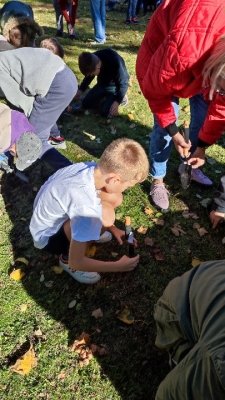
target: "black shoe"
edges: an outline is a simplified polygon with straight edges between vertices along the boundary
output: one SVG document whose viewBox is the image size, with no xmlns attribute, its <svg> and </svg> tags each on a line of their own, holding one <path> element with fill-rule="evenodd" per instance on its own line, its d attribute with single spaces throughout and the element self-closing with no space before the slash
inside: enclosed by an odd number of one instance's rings
<svg viewBox="0 0 225 400">
<path fill-rule="evenodd" d="M 61 37 L 62 39 L 63 35 L 63 32 L 57 30 L 56 35 L 54 36 L 59 37 Z"/>
<path fill-rule="evenodd" d="M 77 39 L 76 35 L 72 34 L 74 35 L 70 35 L 69 37 L 71 41 L 77 40 Z"/>
</svg>

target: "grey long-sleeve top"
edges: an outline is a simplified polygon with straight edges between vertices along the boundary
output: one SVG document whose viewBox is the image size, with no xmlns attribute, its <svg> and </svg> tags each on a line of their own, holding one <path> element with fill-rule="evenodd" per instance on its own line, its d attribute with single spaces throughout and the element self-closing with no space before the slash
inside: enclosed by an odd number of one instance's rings
<svg viewBox="0 0 225 400">
<path fill-rule="evenodd" d="M 46 49 L 32 48 L 19 48 L 21 49 L 12 50 L 0 53 L 0 88 L 7 100 L 15 106 L 23 110 L 26 116 L 29 116 L 32 110 L 35 96 L 39 95 L 43 98 L 47 93 L 56 74 L 65 64 L 63 60 Z"/>
</svg>

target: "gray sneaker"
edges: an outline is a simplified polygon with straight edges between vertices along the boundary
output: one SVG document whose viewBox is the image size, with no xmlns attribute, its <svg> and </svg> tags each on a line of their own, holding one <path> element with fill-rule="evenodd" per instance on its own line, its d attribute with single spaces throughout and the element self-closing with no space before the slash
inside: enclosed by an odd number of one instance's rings
<svg viewBox="0 0 225 400">
<path fill-rule="evenodd" d="M 76 280 L 81 283 L 88 284 L 94 284 L 98 282 L 101 278 L 101 276 L 96 272 L 90 272 L 77 270 L 75 271 L 69 268 L 68 261 L 69 260 L 64 259 L 62 254 L 59 258 L 59 265 Z"/>
<path fill-rule="evenodd" d="M 150 190 L 150 195 L 155 206 L 157 206 L 163 212 L 167 212 L 169 209 L 169 202 L 168 197 L 169 193 L 168 191 L 165 187 L 163 183 L 161 184 L 152 184 Z"/>
</svg>

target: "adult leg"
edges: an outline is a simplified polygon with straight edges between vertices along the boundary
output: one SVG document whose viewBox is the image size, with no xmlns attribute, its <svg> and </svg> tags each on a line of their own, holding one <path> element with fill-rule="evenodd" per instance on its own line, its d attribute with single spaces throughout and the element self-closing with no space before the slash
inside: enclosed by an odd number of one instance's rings
<svg viewBox="0 0 225 400">
<path fill-rule="evenodd" d="M 103 37 L 104 35 L 104 42 L 106 39 L 106 34 L 105 36 L 106 26 L 106 9 L 105 0 L 100 0 L 100 15 L 102 27 Z"/>
<path fill-rule="evenodd" d="M 105 4 L 104 2 L 104 12 L 102 9 L 103 5 L 101 0 L 90 0 L 90 6 L 92 19 L 94 27 L 95 40 L 100 43 L 105 41 L 105 33 L 104 26 L 106 25 L 102 25 L 102 15 L 105 15 L 106 15 Z"/>
<path fill-rule="evenodd" d="M 154 124 L 153 129 L 150 140 L 150 149 L 149 153 L 150 165 L 150 174 L 153 179 L 153 183 L 151 186 L 150 195 L 152 196 L 152 200 L 155 205 L 164 211 L 168 210 L 169 206 L 168 193 L 163 183 L 163 179 L 166 174 L 167 163 L 168 161 L 173 143 L 172 139 L 169 135 L 165 129 L 160 127 L 155 117 L 154 118 Z M 178 118 L 179 108 L 179 98 L 173 98 L 172 102 L 177 119 Z"/>
<path fill-rule="evenodd" d="M 60 7 L 58 0 L 53 0 L 53 6 L 55 10 L 56 17 L 56 21 L 57 31 L 56 36 L 62 36 L 63 34 L 63 18 Z"/>
<path fill-rule="evenodd" d="M 131 16 L 132 18 L 131 11 L 132 7 L 131 6 L 131 0 L 128 0 L 127 13 L 126 22 L 129 23 L 131 22 Z"/>
<path fill-rule="evenodd" d="M 197 147 L 198 139 L 198 135 L 200 130 L 203 125 L 208 111 L 209 103 L 206 102 L 202 94 L 198 94 L 190 99 L 190 110 L 191 114 L 190 129 L 190 140 L 192 144 L 191 149 L 191 153 L 194 153 Z M 192 180 L 201 185 L 208 187 L 212 186 L 212 182 L 209 178 L 204 175 L 200 169 L 192 169 Z"/>
</svg>

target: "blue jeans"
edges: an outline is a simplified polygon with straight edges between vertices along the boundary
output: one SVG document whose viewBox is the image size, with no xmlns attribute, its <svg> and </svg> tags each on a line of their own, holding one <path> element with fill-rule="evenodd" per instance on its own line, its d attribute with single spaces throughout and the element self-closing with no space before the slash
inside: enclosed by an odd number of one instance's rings
<svg viewBox="0 0 225 400">
<path fill-rule="evenodd" d="M 105 35 L 106 23 L 106 1 L 104 0 L 90 0 L 91 15 L 94 26 L 94 29 L 95 39 L 97 42 L 101 42 L 105 41 L 106 37 Z"/>
<path fill-rule="evenodd" d="M 99 86 L 101 85 L 96 84 L 87 94 L 83 99 L 82 102 L 82 107 L 86 109 L 88 109 L 95 108 L 99 106 L 102 100 L 104 100 L 102 105 L 101 106 L 101 114 L 102 116 L 107 118 L 109 112 L 112 105 L 115 100 L 116 88 L 115 86 L 105 87 Z"/>
<path fill-rule="evenodd" d="M 127 10 L 127 19 L 134 18 L 136 17 L 136 10 L 137 4 L 137 0 L 129 0 Z"/>
<path fill-rule="evenodd" d="M 150 174 L 153 178 L 157 179 L 162 178 L 166 175 L 166 170 L 167 164 L 170 154 L 173 143 L 173 141 L 165 129 L 160 127 L 157 122 L 157 121 L 154 115 L 154 123 L 153 130 L 151 136 L 149 156 L 150 162 Z M 190 123 L 190 140 L 192 144 L 191 151 L 192 153 L 196 150 L 198 141 L 198 135 L 200 130 L 204 123 L 207 113 L 209 105 L 204 99 L 202 95 L 199 94 L 189 99 L 190 105 L 191 120 Z M 173 98 L 172 103 L 175 113 L 177 120 L 179 113 L 179 98 Z"/>
</svg>

